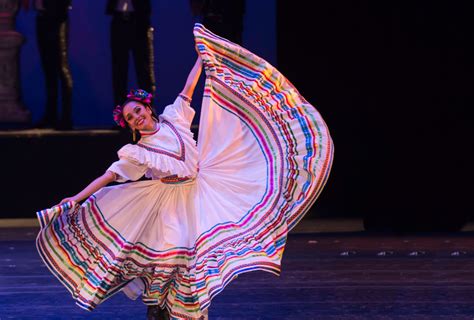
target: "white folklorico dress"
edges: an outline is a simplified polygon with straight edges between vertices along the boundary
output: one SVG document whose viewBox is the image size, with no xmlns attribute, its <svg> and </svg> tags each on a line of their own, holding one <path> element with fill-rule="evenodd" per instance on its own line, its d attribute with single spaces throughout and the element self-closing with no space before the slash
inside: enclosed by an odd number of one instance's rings
<svg viewBox="0 0 474 320">
<path fill-rule="evenodd" d="M 186 98 L 181 96 L 160 115 L 158 130 L 151 135 L 144 135 L 136 145 L 126 145 L 118 151 L 119 159 L 109 169 L 117 174 L 120 182 L 129 182 L 102 188 L 81 205 L 71 202 L 38 212 L 41 228 L 37 240 L 38 251 L 49 268 L 67 288 L 80 307 L 91 310 L 121 289 L 132 299 L 140 295 L 146 304 L 166 305 L 175 318 L 197 319 L 203 315 L 214 297 L 239 273 L 261 270 L 279 274 L 287 234 L 305 214 L 319 195 L 328 177 L 332 163 L 333 145 L 327 126 L 316 109 L 304 99 L 290 82 L 269 63 L 245 49 L 211 33 L 197 23 L 194 29 L 195 40 L 207 74 L 202 104 L 197 147 L 190 128 L 194 113 Z M 144 175 L 152 179 L 133 182 Z"/>
</svg>

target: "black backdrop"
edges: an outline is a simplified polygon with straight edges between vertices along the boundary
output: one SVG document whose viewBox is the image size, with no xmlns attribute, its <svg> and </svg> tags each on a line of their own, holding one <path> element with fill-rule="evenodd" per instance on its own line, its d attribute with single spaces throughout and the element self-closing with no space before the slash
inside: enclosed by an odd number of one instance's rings
<svg viewBox="0 0 474 320">
<path fill-rule="evenodd" d="M 349 1 L 279 1 L 277 7 L 278 67 L 308 101 L 316 105 L 329 125 L 335 144 L 335 161 L 329 181 L 319 200 L 309 215 L 363 216 L 367 230 L 432 231 L 457 230 L 470 219 L 473 206 L 469 198 L 472 193 L 473 171 L 473 66 L 474 23 L 468 1 Z"/>
</svg>

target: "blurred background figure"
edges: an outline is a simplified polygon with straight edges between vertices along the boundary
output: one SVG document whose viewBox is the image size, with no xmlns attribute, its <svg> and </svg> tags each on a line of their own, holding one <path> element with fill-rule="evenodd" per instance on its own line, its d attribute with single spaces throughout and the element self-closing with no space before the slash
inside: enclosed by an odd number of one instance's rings
<svg viewBox="0 0 474 320">
<path fill-rule="evenodd" d="M 200 18 L 200 22 L 207 28 L 218 35 L 240 45 L 242 44 L 243 23 L 243 19 L 245 12 L 245 0 L 190 0 L 190 4 L 193 15 Z"/>
<path fill-rule="evenodd" d="M 61 130 L 68 130 L 72 129 L 72 93 L 73 83 L 68 61 L 69 23 L 69 11 L 71 8 L 71 0 L 33 0 L 37 14 L 36 23 L 36 27 L 38 46 L 42 67 L 44 73 L 46 92 L 46 106 L 44 115 L 37 125 L 40 128 L 53 128 Z M 58 82 L 60 82 L 61 88 L 62 111 L 60 117 L 58 115 Z"/>
<path fill-rule="evenodd" d="M 156 88 L 154 70 L 154 64 L 153 27 L 151 27 L 151 5 L 150 0 L 108 0 L 106 9 L 106 13 L 112 16 L 110 31 L 110 40 L 112 59 L 112 76 L 114 100 L 115 105 L 120 104 L 122 98 L 128 91 L 128 83 L 129 53 L 131 52 L 133 56 L 138 85 L 141 88 L 154 95 Z"/>
</svg>

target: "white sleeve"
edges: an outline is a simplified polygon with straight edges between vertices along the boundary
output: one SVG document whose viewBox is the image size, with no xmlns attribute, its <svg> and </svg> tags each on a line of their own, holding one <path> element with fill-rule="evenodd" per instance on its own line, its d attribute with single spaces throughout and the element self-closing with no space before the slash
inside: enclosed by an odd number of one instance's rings
<svg viewBox="0 0 474 320">
<path fill-rule="evenodd" d="M 173 124 L 178 123 L 183 125 L 188 128 L 190 128 L 193 119 L 195 114 L 195 110 L 190 107 L 191 99 L 181 94 L 175 99 L 174 103 L 165 107 L 164 111 L 161 115 L 161 117 L 168 121 L 172 122 Z"/>
<path fill-rule="evenodd" d="M 145 173 L 147 169 L 147 165 L 133 163 L 125 159 L 121 159 L 111 164 L 112 165 L 106 170 L 115 173 L 117 177 L 116 182 L 125 182 L 129 180 L 135 181 L 141 178 Z"/>
</svg>

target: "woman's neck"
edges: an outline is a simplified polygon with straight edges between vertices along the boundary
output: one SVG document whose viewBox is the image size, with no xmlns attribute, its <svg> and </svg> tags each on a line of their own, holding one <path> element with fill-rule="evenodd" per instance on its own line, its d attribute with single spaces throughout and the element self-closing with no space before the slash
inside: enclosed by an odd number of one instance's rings
<svg viewBox="0 0 474 320">
<path fill-rule="evenodd" d="M 158 123 L 157 121 L 153 121 L 153 123 L 150 127 L 143 130 L 140 130 L 140 133 L 143 135 L 149 135 L 155 133 L 158 129 Z"/>
</svg>

